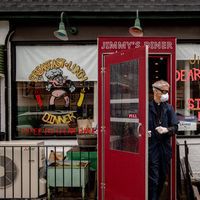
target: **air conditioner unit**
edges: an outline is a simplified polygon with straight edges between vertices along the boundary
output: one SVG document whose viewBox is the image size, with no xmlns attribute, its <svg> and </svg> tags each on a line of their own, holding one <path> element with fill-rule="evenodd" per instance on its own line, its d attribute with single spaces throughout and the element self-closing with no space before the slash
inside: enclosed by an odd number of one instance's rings
<svg viewBox="0 0 200 200">
<path fill-rule="evenodd" d="M 46 193 L 45 165 L 45 151 L 44 142 L 40 141 L 41 142 L 35 141 L 2 141 L 0 144 L 0 199 L 15 198 L 20 198 L 18 199 L 27 198 L 37 198 L 42 195 Z"/>
</svg>

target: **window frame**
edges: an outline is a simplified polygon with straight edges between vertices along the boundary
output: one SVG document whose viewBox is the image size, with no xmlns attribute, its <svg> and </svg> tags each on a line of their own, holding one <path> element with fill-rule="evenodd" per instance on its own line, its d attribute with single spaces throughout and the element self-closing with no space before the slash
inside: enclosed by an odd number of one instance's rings
<svg viewBox="0 0 200 200">
<path fill-rule="evenodd" d="M 10 126 L 9 130 L 11 130 L 11 131 L 10 135 L 12 140 L 21 139 L 70 139 L 75 139 L 77 135 L 57 136 L 59 137 L 51 136 L 40 136 L 34 137 L 36 136 L 31 137 L 29 136 L 19 137 L 17 136 L 17 132 L 15 131 L 17 126 L 17 115 L 18 111 L 17 104 L 18 106 L 17 97 L 17 91 L 16 72 L 16 47 L 19 46 L 58 46 L 58 48 L 61 44 L 63 46 L 72 45 L 97 45 L 97 41 L 95 40 L 88 40 L 86 41 L 69 41 L 65 42 L 61 41 L 50 41 L 46 42 L 38 41 L 12 41 L 11 44 L 11 81 L 10 79 L 11 85 L 11 108 L 12 114 L 11 112 L 9 113 L 11 120 L 11 126 L 8 122 L 7 124 L 8 128 Z M 93 106 L 93 118 L 94 116 L 94 109 L 98 109 Z M 94 90 L 92 94 L 95 94 Z M 94 100 L 93 103 L 94 105 Z"/>
</svg>

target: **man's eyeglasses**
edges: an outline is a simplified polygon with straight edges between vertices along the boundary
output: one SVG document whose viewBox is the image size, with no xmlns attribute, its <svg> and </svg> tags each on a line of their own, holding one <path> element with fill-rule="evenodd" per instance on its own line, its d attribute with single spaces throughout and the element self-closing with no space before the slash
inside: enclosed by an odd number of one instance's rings
<svg viewBox="0 0 200 200">
<path fill-rule="evenodd" d="M 154 88 L 158 90 L 163 94 L 167 94 L 168 92 L 168 90 L 161 90 L 160 88 L 154 87 Z"/>
</svg>

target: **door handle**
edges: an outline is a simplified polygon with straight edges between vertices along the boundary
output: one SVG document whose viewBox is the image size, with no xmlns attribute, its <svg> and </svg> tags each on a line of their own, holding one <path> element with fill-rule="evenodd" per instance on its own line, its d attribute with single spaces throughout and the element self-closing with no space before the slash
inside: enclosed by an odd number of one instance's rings
<svg viewBox="0 0 200 200">
<path fill-rule="evenodd" d="M 140 128 L 142 125 L 142 123 L 138 123 L 137 132 L 138 137 L 141 137 L 142 136 L 140 132 Z"/>
</svg>

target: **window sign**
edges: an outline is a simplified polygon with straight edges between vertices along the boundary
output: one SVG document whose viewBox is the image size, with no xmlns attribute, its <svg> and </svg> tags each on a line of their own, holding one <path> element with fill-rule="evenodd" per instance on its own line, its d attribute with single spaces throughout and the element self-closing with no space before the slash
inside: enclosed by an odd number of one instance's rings
<svg viewBox="0 0 200 200">
<path fill-rule="evenodd" d="M 200 45 L 196 44 L 180 44 L 177 48 L 177 68 L 176 72 L 177 90 L 177 114 L 180 122 L 179 126 L 179 130 L 181 135 L 200 135 L 200 49 Z"/>
<path fill-rule="evenodd" d="M 17 110 L 16 125 L 17 137 L 57 137 L 74 136 L 77 134 L 94 134 L 96 130 L 92 127 L 93 117 L 94 119 L 93 113 L 94 87 L 94 83 L 97 79 L 97 63 L 96 46 L 89 45 L 87 46 L 59 46 L 55 47 L 43 46 L 26 47 L 21 46 L 16 48 L 16 64 L 16 83 L 17 99 L 16 103 Z M 80 121 L 84 123 L 79 123 Z"/>
<path fill-rule="evenodd" d="M 192 117 L 188 116 L 190 117 L 185 117 L 181 119 L 181 117 L 179 117 L 179 129 L 177 130 L 182 131 L 196 131 L 197 129 L 197 125 L 196 118 L 194 117 Z"/>
</svg>

